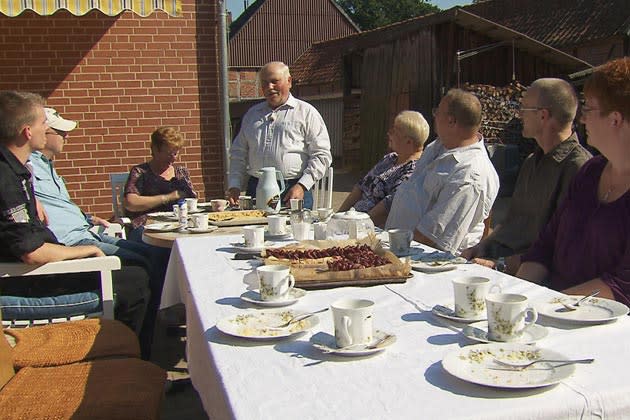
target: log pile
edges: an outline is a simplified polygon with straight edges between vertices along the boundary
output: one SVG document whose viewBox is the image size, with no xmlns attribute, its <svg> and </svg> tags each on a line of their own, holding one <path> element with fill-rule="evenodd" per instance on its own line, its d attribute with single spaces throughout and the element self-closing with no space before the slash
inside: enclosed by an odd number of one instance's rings
<svg viewBox="0 0 630 420">
<path fill-rule="evenodd" d="M 482 104 L 482 121 L 481 132 L 484 136 L 487 143 L 521 144 L 522 140 L 521 130 L 522 126 L 518 113 L 521 98 L 523 93 L 527 88 L 517 81 L 513 81 L 512 83 L 504 87 L 498 87 L 489 85 L 477 84 L 464 84 L 463 89 L 476 95 Z"/>
</svg>

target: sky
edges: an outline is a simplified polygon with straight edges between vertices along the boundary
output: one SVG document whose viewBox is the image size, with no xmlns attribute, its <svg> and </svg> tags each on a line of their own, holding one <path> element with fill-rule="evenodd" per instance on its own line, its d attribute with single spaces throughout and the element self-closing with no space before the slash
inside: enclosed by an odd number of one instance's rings
<svg viewBox="0 0 630 420">
<path fill-rule="evenodd" d="M 237 17 L 243 12 L 244 8 L 244 0 L 227 0 L 227 6 L 228 10 L 232 13 L 232 20 L 236 20 Z M 468 1 L 454 0 L 433 0 L 429 2 L 439 7 L 444 10 L 452 7 L 458 5 L 464 5 L 472 3 L 472 0 Z M 248 4 L 252 4 L 255 0 L 248 0 Z"/>
</svg>

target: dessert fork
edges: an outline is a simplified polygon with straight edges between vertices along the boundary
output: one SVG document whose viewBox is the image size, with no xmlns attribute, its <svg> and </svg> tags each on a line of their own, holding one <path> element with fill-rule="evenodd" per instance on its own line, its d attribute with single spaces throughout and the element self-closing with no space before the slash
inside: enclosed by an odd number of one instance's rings
<svg viewBox="0 0 630 420">
<path fill-rule="evenodd" d="M 601 292 L 598 288 L 588 295 L 581 298 L 577 301 L 575 303 L 569 304 L 565 303 L 561 301 L 560 303 L 569 311 L 573 311 L 577 310 L 581 303 L 582 303 L 588 299 L 597 295 Z"/>
<path fill-rule="evenodd" d="M 595 360 L 592 358 L 587 359 L 562 360 L 544 359 L 535 360 L 525 364 L 521 364 L 503 361 L 502 360 L 494 359 L 494 362 L 499 365 L 505 367 L 510 368 L 516 371 L 521 371 L 527 369 L 535 364 L 543 362 L 550 363 L 558 363 L 552 367 L 554 368 L 572 364 L 590 364 Z"/>
<path fill-rule="evenodd" d="M 318 313 L 321 313 L 326 311 L 330 308 L 327 307 L 316 311 L 300 314 L 293 317 L 287 321 L 279 325 L 267 327 L 269 329 L 283 329 L 288 327 L 292 324 L 299 321 L 309 318 L 314 315 Z"/>
</svg>

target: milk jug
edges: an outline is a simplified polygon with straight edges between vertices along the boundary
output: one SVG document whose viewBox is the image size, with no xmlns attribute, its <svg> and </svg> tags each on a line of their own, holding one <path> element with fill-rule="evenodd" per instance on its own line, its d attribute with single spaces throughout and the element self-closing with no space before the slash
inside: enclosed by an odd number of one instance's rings
<svg viewBox="0 0 630 420">
<path fill-rule="evenodd" d="M 281 206 L 280 197 L 281 192 L 285 189 L 284 179 L 280 171 L 277 170 L 273 167 L 262 167 L 258 173 L 259 177 L 258 184 L 256 190 L 256 208 L 271 213 L 277 213 L 280 209 Z M 278 186 L 277 180 L 281 185 L 281 189 Z"/>
</svg>

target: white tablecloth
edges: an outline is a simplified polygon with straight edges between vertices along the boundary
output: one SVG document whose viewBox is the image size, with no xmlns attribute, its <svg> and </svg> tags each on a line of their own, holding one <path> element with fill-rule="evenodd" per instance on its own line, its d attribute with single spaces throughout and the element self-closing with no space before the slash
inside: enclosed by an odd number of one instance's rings
<svg viewBox="0 0 630 420">
<path fill-rule="evenodd" d="M 432 314 L 421 310 L 436 304 L 452 305 L 452 277 L 462 275 L 483 275 L 501 284 L 504 292 L 522 293 L 533 299 L 557 293 L 474 264 L 463 265 L 455 271 L 436 274 L 417 273 L 404 284 L 358 288 L 349 287 L 311 292 L 290 308 L 304 310 L 321 309 L 340 297 L 366 298 L 376 302 L 374 317 L 375 328 L 396 334 L 398 340 L 384 352 L 373 357 L 354 359 L 323 355 L 309 344 L 309 337 L 320 330 L 333 334 L 330 311 L 320 314 L 321 323 L 316 330 L 291 340 L 264 342 L 246 341 L 226 336 L 214 327 L 218 320 L 251 307 L 238 299 L 249 283 L 255 282 L 252 261 L 232 261 L 233 251 L 226 245 L 242 238 L 229 236 L 178 239 L 172 252 L 161 306 L 169 306 L 180 301 L 186 304 L 188 368 L 194 385 L 210 418 L 267 419 L 331 419 L 342 418 L 365 419 L 453 418 L 460 419 L 627 419 L 630 415 L 630 366 L 626 359 L 630 353 L 630 320 L 626 317 L 610 324 L 578 328 L 551 326 L 548 337 L 539 342 L 537 346 L 553 349 L 571 358 L 595 357 L 596 361 L 593 365 L 578 365 L 574 375 L 553 387 L 529 390 L 508 390 L 489 388 L 468 383 L 451 376 L 441 367 L 441 359 L 449 352 L 471 343 L 468 339 L 443 327 Z"/>
</svg>

